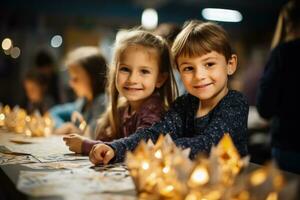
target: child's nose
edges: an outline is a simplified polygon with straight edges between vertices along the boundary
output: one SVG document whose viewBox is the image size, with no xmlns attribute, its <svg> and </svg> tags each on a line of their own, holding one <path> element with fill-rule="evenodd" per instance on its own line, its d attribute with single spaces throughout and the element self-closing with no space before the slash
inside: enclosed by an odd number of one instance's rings
<svg viewBox="0 0 300 200">
<path fill-rule="evenodd" d="M 207 74 L 207 73 L 204 67 L 201 66 L 199 67 L 195 70 L 195 78 L 200 80 L 205 78 Z"/>
<path fill-rule="evenodd" d="M 138 73 L 134 72 L 130 73 L 130 74 L 128 78 L 128 82 L 133 83 L 137 82 L 139 78 L 139 77 Z"/>
</svg>

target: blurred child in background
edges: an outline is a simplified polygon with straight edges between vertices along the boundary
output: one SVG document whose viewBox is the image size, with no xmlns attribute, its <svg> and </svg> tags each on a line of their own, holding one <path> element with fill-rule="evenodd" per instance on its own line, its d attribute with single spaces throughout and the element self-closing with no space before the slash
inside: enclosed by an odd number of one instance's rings
<svg viewBox="0 0 300 200">
<path fill-rule="evenodd" d="M 176 37 L 181 30 L 181 27 L 175 24 L 171 23 L 162 23 L 155 29 L 153 33 L 162 37 L 168 42 L 170 48 L 171 48 Z M 174 73 L 176 82 L 177 84 L 179 96 L 185 93 L 186 92 L 183 84 L 180 78 L 180 77 L 179 73 L 177 69 L 174 69 Z"/>
<path fill-rule="evenodd" d="M 28 114 L 32 114 L 33 112 L 38 111 L 42 115 L 46 113 L 50 107 L 54 105 L 54 101 L 52 97 L 51 96 L 47 94 L 47 80 L 45 76 L 34 69 L 30 69 L 26 74 L 23 81 L 26 96 L 26 100 L 27 102 L 25 106 L 26 110 L 27 110 Z"/>
<path fill-rule="evenodd" d="M 105 109 L 105 96 L 104 92 L 105 84 L 105 74 L 107 65 L 105 59 L 97 47 L 80 47 L 70 52 L 67 56 L 65 62 L 70 77 L 69 84 L 74 91 L 77 97 L 77 101 L 60 105 L 51 108 L 50 113 L 54 119 L 56 127 L 55 134 L 66 134 L 77 133 L 81 134 L 86 133 L 93 134 L 88 136 L 95 139 L 96 135 L 93 135 L 97 119 Z M 77 114 L 75 117 L 79 120 L 78 124 L 71 122 L 71 117 L 75 110 Z M 85 124 L 90 128 L 87 131 Z M 83 125 L 79 129 L 78 125 Z"/>
<path fill-rule="evenodd" d="M 51 97 L 54 101 L 55 104 L 63 102 L 62 101 L 62 96 L 60 88 L 59 77 L 56 67 L 56 61 L 54 57 L 50 52 L 51 51 L 44 49 L 40 49 L 37 53 L 34 58 L 34 69 L 37 71 L 45 77 L 44 84 L 46 84 L 47 89 L 46 92 L 47 96 Z"/>
</svg>

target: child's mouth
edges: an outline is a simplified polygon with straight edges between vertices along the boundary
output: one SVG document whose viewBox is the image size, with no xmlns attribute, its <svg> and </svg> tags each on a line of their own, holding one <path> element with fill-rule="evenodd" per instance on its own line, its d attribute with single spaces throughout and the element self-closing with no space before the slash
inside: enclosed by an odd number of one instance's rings
<svg viewBox="0 0 300 200">
<path fill-rule="evenodd" d="M 203 84 L 195 86 L 194 87 L 194 88 L 199 89 L 205 88 L 213 83 L 209 83 L 207 84 Z"/>
</svg>

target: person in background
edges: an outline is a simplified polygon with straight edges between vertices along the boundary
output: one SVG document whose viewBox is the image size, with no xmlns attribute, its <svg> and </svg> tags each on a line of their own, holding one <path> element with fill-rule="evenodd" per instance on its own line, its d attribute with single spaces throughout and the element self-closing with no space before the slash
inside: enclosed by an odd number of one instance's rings
<svg viewBox="0 0 300 200">
<path fill-rule="evenodd" d="M 193 20 L 186 23 L 183 29 L 176 38 L 172 47 L 172 52 L 183 83 L 188 93 L 177 98 L 166 113 L 163 119 L 149 128 L 140 129 L 130 136 L 102 144 L 98 144 L 94 145 L 89 155 L 91 162 L 95 164 L 104 163 L 120 162 L 124 160 L 126 151 L 133 151 L 137 146 L 141 140 L 146 140 L 150 139 L 154 142 L 157 140 L 160 134 L 170 134 L 174 142 L 179 148 L 191 148 L 190 159 L 195 158 L 198 153 L 209 153 L 212 146 L 217 144 L 225 133 L 229 133 L 237 149 L 242 156 L 247 155 L 247 122 L 249 106 L 245 98 L 240 92 L 228 89 L 227 83 L 228 77 L 235 72 L 237 65 L 237 57 L 232 51 L 227 34 L 223 28 L 213 23 Z"/>
<path fill-rule="evenodd" d="M 181 27 L 175 24 L 171 23 L 161 23 L 153 32 L 153 34 L 158 35 L 164 38 L 168 43 L 170 47 L 171 48 L 174 41 L 176 37 L 181 30 Z"/>
<path fill-rule="evenodd" d="M 59 78 L 56 67 L 56 63 L 54 57 L 47 50 L 43 49 L 43 50 L 38 51 L 34 59 L 34 64 L 35 70 L 36 70 L 46 78 L 45 82 L 47 86 L 46 85 L 47 89 L 46 92 L 48 97 L 49 96 L 53 99 L 55 104 L 63 102 L 62 101 L 61 93 L 59 83 Z"/>
<path fill-rule="evenodd" d="M 46 91 L 47 91 L 47 78 L 36 70 L 34 69 L 30 69 L 26 74 L 23 81 L 27 102 L 25 106 L 26 110 L 27 110 L 28 114 L 32 114 L 36 111 L 38 111 L 42 115 L 46 113 L 50 107 L 54 105 L 54 101 L 51 96 L 48 95 Z"/>
<path fill-rule="evenodd" d="M 257 95 L 257 110 L 262 117 L 271 121 L 271 126 L 270 130 L 271 134 L 271 152 L 273 157 L 277 162 L 280 168 L 286 170 L 300 174 L 300 147 L 298 143 L 298 122 L 300 110 L 298 105 L 300 101 L 299 95 L 296 93 L 299 89 L 298 84 L 299 59 L 300 45 L 300 2 L 292 0 L 287 3 L 281 10 L 272 43 L 270 56 L 266 64 L 263 75 L 261 78 Z"/>
<path fill-rule="evenodd" d="M 87 47 L 80 47 L 70 52 L 66 57 L 65 64 L 67 67 L 70 78 L 69 83 L 70 87 L 73 89 L 77 96 L 77 100 L 74 102 L 58 105 L 53 107 L 49 111 L 55 122 L 55 134 L 63 134 L 80 133 L 78 134 L 88 133 L 88 137 L 95 139 L 97 137 L 93 134 L 96 127 L 97 118 L 105 111 L 106 101 L 104 92 L 105 84 L 105 74 L 107 65 L 105 59 L 102 55 L 97 47 L 85 46 Z M 75 118 L 79 120 L 78 124 L 71 122 L 71 117 L 75 110 L 77 114 Z M 79 129 L 79 124 L 83 124 L 84 120 L 90 129 L 86 130 L 84 126 Z"/>
<path fill-rule="evenodd" d="M 170 56 L 170 51 L 167 43 L 163 38 L 154 35 L 148 32 L 134 29 L 135 30 L 123 31 L 117 35 L 114 53 L 114 59 L 112 65 L 109 69 L 107 90 L 109 95 L 109 105 L 106 111 L 99 120 L 97 131 L 98 136 L 96 141 L 89 140 L 76 134 L 63 137 L 71 151 L 88 155 L 93 146 L 104 141 L 109 141 L 120 138 L 127 137 L 136 131 L 150 126 L 161 119 L 165 111 L 176 97 L 177 93 L 177 89 L 172 70 L 173 63 Z"/>
<path fill-rule="evenodd" d="M 164 23 L 160 24 L 153 32 L 155 35 L 158 35 L 166 39 L 168 43 L 170 48 L 171 48 L 176 37 L 181 30 L 181 27 L 175 24 L 171 23 Z M 181 95 L 185 93 L 186 92 L 180 77 L 179 73 L 177 69 L 174 69 L 174 73 L 178 89 L 179 95 Z"/>
</svg>

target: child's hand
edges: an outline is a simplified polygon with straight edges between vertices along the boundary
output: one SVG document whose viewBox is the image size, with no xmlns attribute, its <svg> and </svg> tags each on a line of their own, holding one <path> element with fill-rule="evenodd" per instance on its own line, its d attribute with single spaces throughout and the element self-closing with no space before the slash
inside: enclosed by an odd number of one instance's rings
<svg viewBox="0 0 300 200">
<path fill-rule="evenodd" d="M 103 144 L 95 144 L 89 154 L 89 158 L 92 163 L 96 165 L 97 164 L 108 164 L 111 159 L 115 156 L 115 152 L 114 151 L 110 146 Z"/>
<path fill-rule="evenodd" d="M 67 136 L 62 137 L 65 142 L 68 147 L 69 145 L 69 150 L 74 152 L 77 153 L 82 153 L 82 144 L 85 138 L 77 134 L 71 134 Z"/>
<path fill-rule="evenodd" d="M 54 132 L 54 134 L 61 135 L 71 134 L 74 133 L 81 134 L 81 130 L 76 127 L 73 123 L 67 123 L 63 124 L 60 128 L 57 128 Z"/>
</svg>

